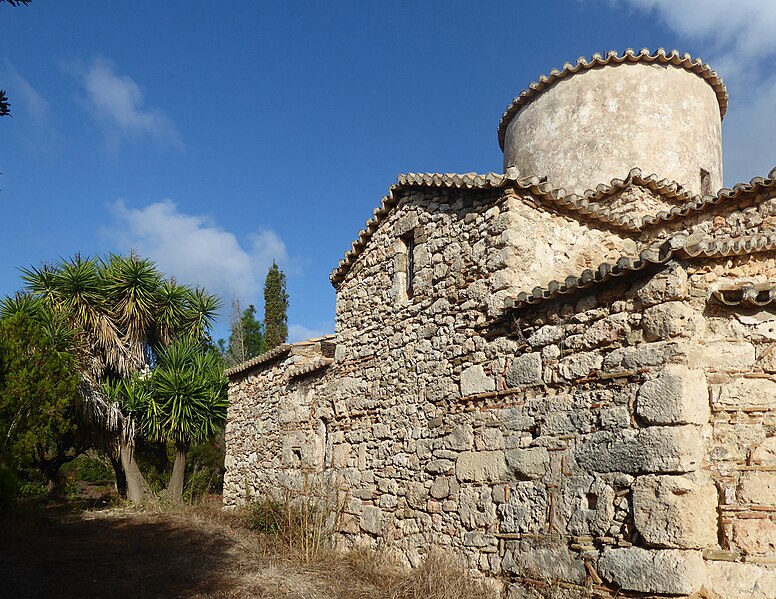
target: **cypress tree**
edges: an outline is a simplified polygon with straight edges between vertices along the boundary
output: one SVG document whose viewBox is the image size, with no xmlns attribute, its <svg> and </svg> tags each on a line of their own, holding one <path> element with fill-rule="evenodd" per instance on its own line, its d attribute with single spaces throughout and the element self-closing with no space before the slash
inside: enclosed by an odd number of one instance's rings
<svg viewBox="0 0 776 599">
<path fill-rule="evenodd" d="M 274 261 L 265 278 L 264 292 L 265 312 L 264 325 L 265 329 L 264 340 L 265 351 L 271 350 L 286 341 L 288 333 L 287 321 L 288 295 L 286 291 L 286 277 Z"/>
</svg>

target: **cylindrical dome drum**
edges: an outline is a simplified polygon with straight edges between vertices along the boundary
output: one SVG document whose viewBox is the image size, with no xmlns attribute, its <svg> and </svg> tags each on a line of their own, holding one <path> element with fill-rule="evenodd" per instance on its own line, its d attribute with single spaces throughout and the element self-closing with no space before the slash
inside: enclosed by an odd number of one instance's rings
<svg viewBox="0 0 776 599">
<path fill-rule="evenodd" d="M 597 55 L 589 62 L 582 59 L 574 66 L 568 65 L 546 77 L 516 98 L 503 116 L 499 129 L 499 140 L 504 151 L 504 170 L 515 167 L 520 177 L 534 176 L 545 177 L 551 185 L 579 195 L 615 178 L 623 178 L 636 166 L 645 174 L 656 174 L 659 178 L 675 181 L 694 194 L 715 194 L 722 185 L 721 121 L 727 106 L 727 94 L 723 83 L 707 65 L 675 52 L 650 54 L 646 49 L 637 54 L 630 50 L 621 57 L 611 52 L 605 59 Z"/>
</svg>

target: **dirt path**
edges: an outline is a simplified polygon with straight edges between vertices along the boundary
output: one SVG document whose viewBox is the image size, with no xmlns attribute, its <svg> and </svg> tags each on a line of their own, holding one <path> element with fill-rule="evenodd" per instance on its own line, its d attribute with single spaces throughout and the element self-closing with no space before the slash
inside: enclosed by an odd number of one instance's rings
<svg viewBox="0 0 776 599">
<path fill-rule="evenodd" d="M 0 598 L 95 599 L 208 598 L 327 599 L 480 599 L 500 596 L 497 586 L 473 581 L 453 557 L 442 552 L 430 555 L 421 567 L 407 572 L 382 554 L 365 551 L 320 551 L 314 563 L 303 563 L 274 537 L 263 536 L 247 528 L 247 511 L 223 512 L 219 497 L 214 496 L 201 504 L 178 509 L 123 507 L 107 509 L 78 509 L 72 504 L 0 514 Z M 91 498 L 86 505 L 101 504 Z"/>
<path fill-rule="evenodd" d="M 320 571 L 306 571 L 302 565 L 269 556 L 237 530 L 231 528 L 217 516 L 142 512 L 116 509 L 106 511 L 73 513 L 50 509 L 12 524 L 6 521 L 0 527 L 0 596 L 26 598 L 96 598 L 221 597 L 316 598 L 346 596 L 370 596 L 353 589 L 343 592 L 320 576 Z"/>
</svg>

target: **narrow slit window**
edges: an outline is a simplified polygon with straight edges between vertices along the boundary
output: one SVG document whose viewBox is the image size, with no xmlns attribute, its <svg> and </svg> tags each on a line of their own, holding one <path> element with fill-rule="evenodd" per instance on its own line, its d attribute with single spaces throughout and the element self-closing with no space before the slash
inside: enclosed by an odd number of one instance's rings
<svg viewBox="0 0 776 599">
<path fill-rule="evenodd" d="M 702 195 L 710 195 L 712 194 L 710 173 L 704 169 L 700 169 L 701 191 Z"/>
<path fill-rule="evenodd" d="M 414 284 L 415 264 L 415 244 L 414 235 L 411 234 L 404 237 L 404 241 L 406 248 L 406 268 L 405 272 L 406 280 L 406 294 L 408 298 L 412 298 L 414 293 L 413 282 Z"/>
</svg>

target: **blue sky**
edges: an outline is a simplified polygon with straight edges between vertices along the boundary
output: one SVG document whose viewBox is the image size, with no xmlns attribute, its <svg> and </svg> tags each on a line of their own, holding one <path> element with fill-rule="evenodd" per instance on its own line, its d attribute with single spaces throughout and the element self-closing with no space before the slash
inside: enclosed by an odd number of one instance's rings
<svg viewBox="0 0 776 599">
<path fill-rule="evenodd" d="M 231 298 L 261 306 L 263 278 L 273 259 L 287 272 L 292 341 L 333 330 L 334 294 L 327 277 L 398 174 L 405 172 L 500 172 L 502 157 L 495 132 L 501 115 L 513 97 L 543 73 L 598 51 L 665 47 L 700 56 L 719 72 L 728 86 L 732 104 L 723 124 L 726 186 L 766 174 L 776 165 L 776 74 L 770 66 L 776 53 L 776 4 L 770 0 L 618 0 L 515 1 L 285 2 L 176 0 L 123 2 L 34 0 L 27 8 L 0 4 L 0 85 L 11 98 L 13 117 L 0 119 L 0 204 L 3 224 L 0 239 L 0 294 L 11 294 L 21 286 L 18 269 L 76 254 L 93 255 L 138 250 L 180 281 L 201 285 L 225 298 L 217 335 L 224 336 Z"/>
</svg>

